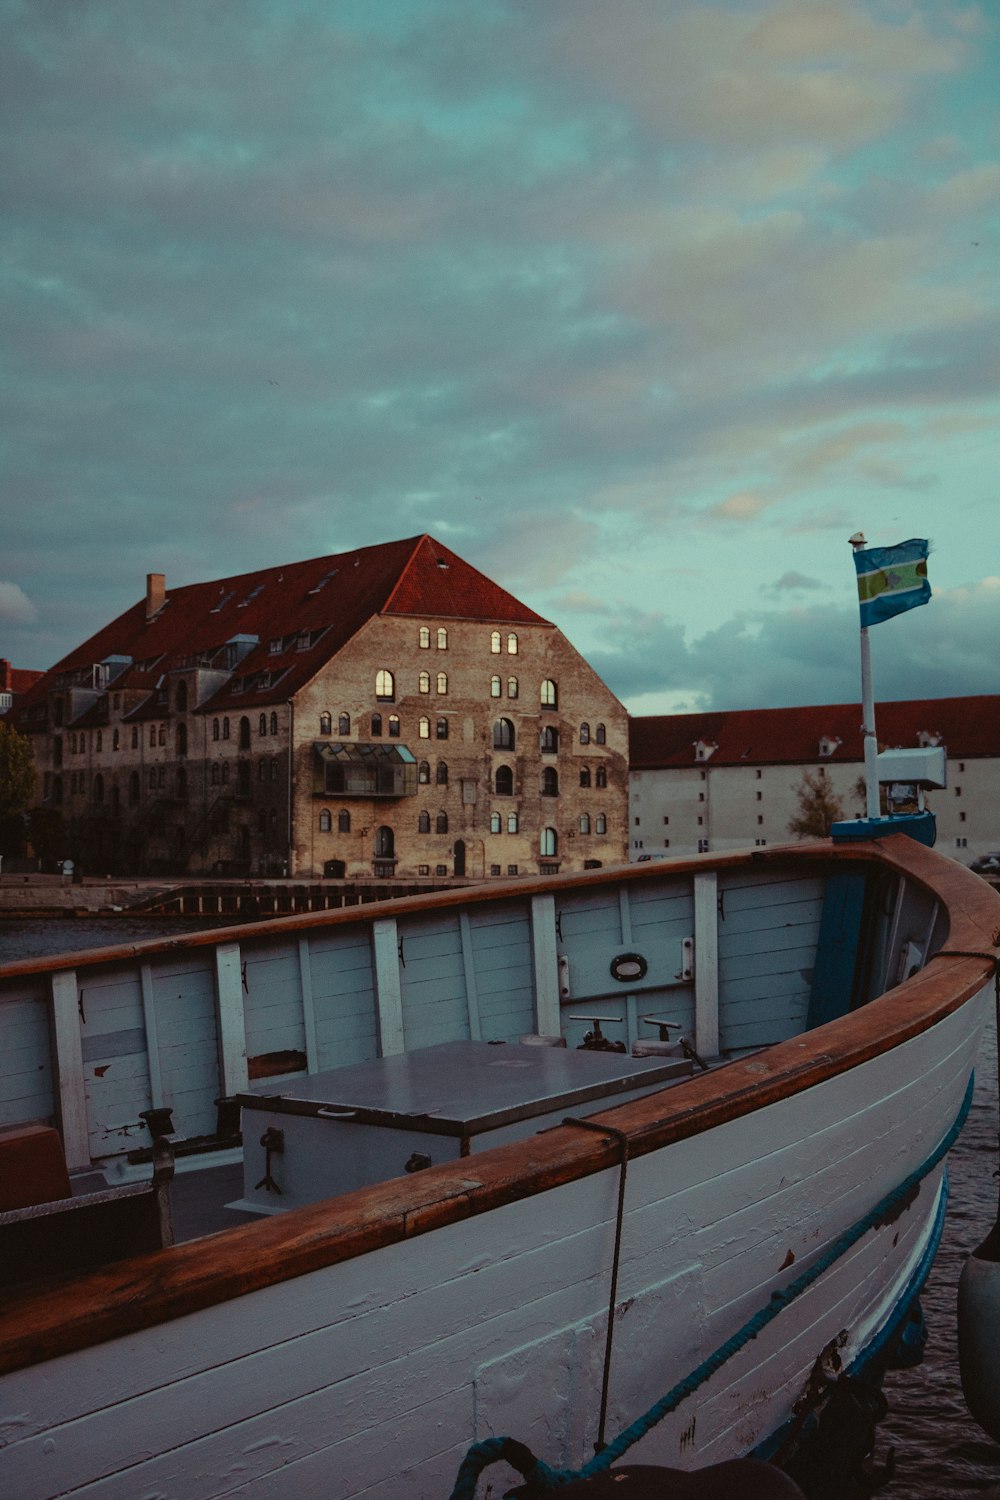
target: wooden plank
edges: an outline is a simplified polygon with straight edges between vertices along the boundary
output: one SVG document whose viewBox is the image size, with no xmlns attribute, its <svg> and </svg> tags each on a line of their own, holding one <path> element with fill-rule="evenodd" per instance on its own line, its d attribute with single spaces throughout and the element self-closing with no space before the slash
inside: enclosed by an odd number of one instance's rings
<svg viewBox="0 0 1000 1500">
<path fill-rule="evenodd" d="M 51 975 L 52 998 L 53 1061 L 58 1115 L 68 1170 L 73 1171 L 91 1166 L 88 1119 L 85 1093 L 77 979 L 76 970 L 60 970 Z"/>
<path fill-rule="evenodd" d="M 532 953 L 535 995 L 535 1028 L 540 1035 L 560 1035 L 561 1023 L 554 895 L 547 893 L 531 897 Z"/>
<path fill-rule="evenodd" d="M 298 957 L 307 1068 L 310 1073 L 320 1070 L 315 1005 L 313 997 L 310 946 L 308 938 L 301 936 L 298 940 Z"/>
<path fill-rule="evenodd" d="M 164 1107 L 164 1098 L 158 1026 L 154 1001 L 154 991 L 151 965 L 143 962 L 140 966 L 140 984 L 145 1028 L 151 1102 L 154 1108 Z"/>
<path fill-rule="evenodd" d="M 247 1055 L 242 983 L 241 950 L 238 942 L 218 943 L 215 952 L 216 1009 L 221 1073 L 221 1090 L 223 1095 L 232 1095 L 248 1087 Z"/>
<path fill-rule="evenodd" d="M 468 912 L 463 910 L 459 918 L 466 997 L 468 1012 L 469 1036 L 471 1040 L 480 1040 L 482 1036 L 474 960 L 472 931 Z"/>
<path fill-rule="evenodd" d="M 374 961 L 380 1056 L 400 1055 L 405 1049 L 398 944 L 398 931 L 395 919 L 385 918 L 373 921 L 371 929 Z"/>
</svg>

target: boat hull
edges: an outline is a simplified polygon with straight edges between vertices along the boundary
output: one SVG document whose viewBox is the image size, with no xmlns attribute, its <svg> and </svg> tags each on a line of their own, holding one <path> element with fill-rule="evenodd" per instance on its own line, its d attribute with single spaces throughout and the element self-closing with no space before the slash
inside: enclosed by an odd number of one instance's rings
<svg viewBox="0 0 1000 1500">
<path fill-rule="evenodd" d="M 127 1486 L 188 1500 L 224 1494 L 301 1496 L 438 1497 L 448 1493 L 467 1446 L 480 1437 L 510 1432 L 553 1466 L 580 1467 L 592 1454 L 599 1408 L 619 1170 L 607 1169 L 175 1320 L 65 1356 L 5 1377 L 0 1486 L 28 1500 L 85 1489 L 89 1500 L 120 1495 Z M 985 1002 L 966 1007 L 896 1050 L 810 1089 L 639 1157 L 629 1165 L 610 1383 L 609 1437 L 630 1423 L 726 1342 L 886 1194 L 925 1164 L 962 1108 Z M 822 1350 L 834 1348 L 844 1369 L 859 1360 L 912 1296 L 939 1224 L 943 1166 L 936 1165 L 907 1204 L 834 1258 L 820 1277 L 635 1446 L 629 1460 L 696 1468 L 753 1450 L 788 1423 Z M 525 1142 L 440 1170 L 450 1195 L 485 1178 L 482 1167 L 507 1166 L 533 1148 Z M 613 1112 L 625 1125 L 642 1102 Z"/>
</svg>

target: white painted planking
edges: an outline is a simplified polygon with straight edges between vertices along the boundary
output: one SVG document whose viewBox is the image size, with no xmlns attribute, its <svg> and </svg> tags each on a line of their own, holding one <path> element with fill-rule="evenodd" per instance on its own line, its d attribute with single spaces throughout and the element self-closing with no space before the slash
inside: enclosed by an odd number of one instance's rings
<svg viewBox="0 0 1000 1500">
<path fill-rule="evenodd" d="M 561 1030 L 556 913 L 554 897 L 547 893 L 531 897 L 532 956 L 535 999 L 534 1029 L 538 1034 L 559 1036 Z"/>
<path fill-rule="evenodd" d="M 51 973 L 52 1019 L 54 1078 L 59 1123 L 67 1166 L 72 1171 L 90 1166 L 91 1161 L 88 1117 L 85 1092 L 77 978 L 74 970 L 59 970 Z"/>
<path fill-rule="evenodd" d="M 395 1055 L 403 1052 L 405 1048 L 397 925 L 394 919 L 386 918 L 373 920 L 371 932 L 378 1018 L 379 1053 L 383 1056 Z"/>
</svg>

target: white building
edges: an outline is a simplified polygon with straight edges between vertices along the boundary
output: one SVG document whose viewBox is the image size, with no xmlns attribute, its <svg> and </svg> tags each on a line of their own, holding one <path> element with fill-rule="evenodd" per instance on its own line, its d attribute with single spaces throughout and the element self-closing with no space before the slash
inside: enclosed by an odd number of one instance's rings
<svg viewBox="0 0 1000 1500">
<path fill-rule="evenodd" d="M 863 758 L 860 704 L 851 704 L 633 718 L 630 724 L 629 860 L 741 848 L 791 840 L 788 825 L 799 809 L 796 793 L 806 772 L 828 780 L 848 819 L 863 811 Z M 947 754 L 947 788 L 927 794 L 927 805 L 938 818 L 938 849 L 965 863 L 1000 846 L 1000 696 L 969 697 L 877 704 L 876 719 L 880 749 L 943 746 Z"/>
</svg>

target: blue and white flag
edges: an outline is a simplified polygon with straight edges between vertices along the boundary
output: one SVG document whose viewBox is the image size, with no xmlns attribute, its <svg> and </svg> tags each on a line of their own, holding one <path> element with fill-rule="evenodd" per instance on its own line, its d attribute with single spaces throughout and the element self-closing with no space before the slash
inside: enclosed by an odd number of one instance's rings
<svg viewBox="0 0 1000 1500">
<path fill-rule="evenodd" d="M 854 550 L 862 627 L 867 627 L 929 602 L 931 590 L 927 577 L 928 540 L 912 539 L 891 547 L 858 549 Z"/>
</svg>

